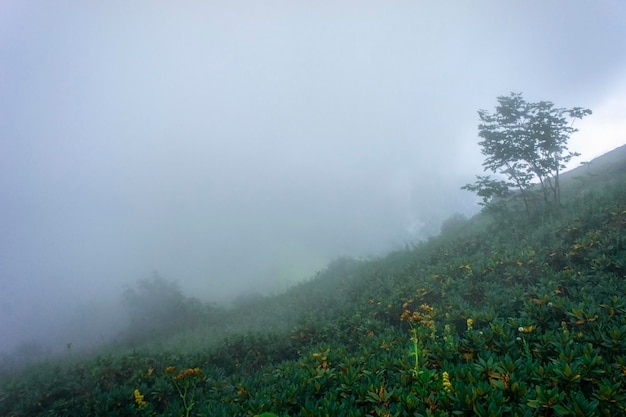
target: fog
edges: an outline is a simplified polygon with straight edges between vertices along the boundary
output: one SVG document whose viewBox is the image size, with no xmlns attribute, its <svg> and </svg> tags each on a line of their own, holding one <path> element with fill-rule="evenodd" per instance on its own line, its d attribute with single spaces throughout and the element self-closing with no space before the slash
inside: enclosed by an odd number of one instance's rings
<svg viewBox="0 0 626 417">
<path fill-rule="evenodd" d="M 595 114 L 579 124 L 570 149 L 583 153 L 574 165 L 626 143 L 623 116 L 626 112 L 626 5 L 622 0 L 498 1 L 202 1 L 57 1 L 3 0 L 0 9 L 0 353 L 28 340 L 56 348 L 104 341 L 124 326 L 118 297 L 125 287 L 156 272 L 179 283 L 184 293 L 209 301 L 227 300 L 246 290 L 275 293 L 309 277 L 337 256 L 376 256 L 439 232 L 439 223 L 457 211 L 470 216 L 479 210 L 473 195 L 458 189 L 482 172 L 476 110 L 494 108 L 497 96 L 520 91 L 529 101 L 550 100 L 560 107 L 584 106 Z"/>
</svg>

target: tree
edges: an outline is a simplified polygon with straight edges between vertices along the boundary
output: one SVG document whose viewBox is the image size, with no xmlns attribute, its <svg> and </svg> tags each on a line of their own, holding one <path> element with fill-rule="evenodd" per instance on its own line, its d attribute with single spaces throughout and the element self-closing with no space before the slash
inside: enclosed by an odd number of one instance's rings
<svg viewBox="0 0 626 417">
<path fill-rule="evenodd" d="M 481 151 L 486 158 L 483 164 L 484 170 L 505 176 L 507 181 L 493 179 L 489 176 L 477 176 L 477 181 L 461 188 L 478 193 L 483 199 L 483 204 L 487 204 L 495 197 L 503 196 L 512 189 L 517 189 L 523 200 L 526 212 L 530 214 L 531 193 L 533 189 L 533 181 L 538 181 L 545 203 L 560 204 L 560 172 L 573 157 L 580 155 L 567 149 L 569 137 L 578 130 L 572 127 L 574 121 L 592 113 L 590 110 L 579 107 L 569 109 L 557 108 L 549 100 L 532 103 L 524 100 L 521 93 L 510 93 L 510 96 L 500 96 L 494 114 L 482 109 L 478 111 L 480 119 L 479 132 Z"/>
<path fill-rule="evenodd" d="M 441 223 L 440 232 L 442 235 L 447 234 L 455 234 L 461 231 L 468 221 L 467 217 L 463 213 L 456 212 Z"/>
<path fill-rule="evenodd" d="M 139 280 L 136 284 L 136 288 L 128 287 L 123 294 L 123 302 L 129 315 L 129 323 L 128 336 L 135 340 L 141 339 L 156 334 L 172 334 L 194 325 L 201 319 L 202 306 L 199 300 L 184 296 L 177 283 L 165 279 L 155 272 L 151 278 Z"/>
</svg>

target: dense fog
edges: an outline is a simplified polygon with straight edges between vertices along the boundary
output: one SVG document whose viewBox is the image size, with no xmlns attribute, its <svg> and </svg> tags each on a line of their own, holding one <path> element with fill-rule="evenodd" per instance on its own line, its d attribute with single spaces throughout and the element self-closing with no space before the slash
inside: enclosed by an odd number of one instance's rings
<svg viewBox="0 0 626 417">
<path fill-rule="evenodd" d="M 626 143 L 626 2 L 616 0 L 502 1 L 204 1 L 77 1 L 3 0 L 0 11 L 0 352 L 11 352 L 18 345 L 62 351 L 70 341 L 77 348 L 107 341 L 127 323 L 119 298 L 124 289 L 155 272 L 179 283 L 183 292 L 206 301 L 227 301 L 245 292 L 275 293 L 312 276 L 332 258 L 377 256 L 437 233 L 441 222 L 456 212 L 470 216 L 479 210 L 474 196 L 458 189 L 483 171 L 477 132 L 477 110 L 494 108 L 497 96 L 521 91 L 529 101 L 550 100 L 560 107 L 584 106 L 595 113 L 575 126 L 581 131 L 572 137 L 570 149 L 582 153 L 572 166 Z"/>
</svg>

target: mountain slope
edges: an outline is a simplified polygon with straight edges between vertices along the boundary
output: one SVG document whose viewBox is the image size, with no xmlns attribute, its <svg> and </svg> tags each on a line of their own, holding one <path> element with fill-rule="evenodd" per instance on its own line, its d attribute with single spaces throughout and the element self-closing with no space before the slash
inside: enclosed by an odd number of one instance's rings
<svg viewBox="0 0 626 417">
<path fill-rule="evenodd" d="M 439 237 L 373 261 L 338 260 L 310 281 L 297 286 L 282 295 L 260 299 L 224 312 L 210 325 L 195 328 L 164 347 L 146 346 L 131 353 L 108 354 L 59 366 L 39 366 L 3 381 L 0 392 L 0 414 L 15 416 L 61 415 L 252 416 L 263 413 L 294 416 L 338 416 L 455 415 L 459 416 L 618 415 L 626 413 L 626 392 L 622 381 L 626 368 L 626 196 L 623 147 L 592 162 L 588 169 L 597 181 L 575 180 L 585 166 L 563 175 L 564 206 L 560 210 L 538 211 L 531 217 L 505 215 L 489 223 L 470 221 Z M 248 330 L 202 349 L 194 339 L 194 349 L 184 349 L 184 340 L 226 327 Z"/>
</svg>

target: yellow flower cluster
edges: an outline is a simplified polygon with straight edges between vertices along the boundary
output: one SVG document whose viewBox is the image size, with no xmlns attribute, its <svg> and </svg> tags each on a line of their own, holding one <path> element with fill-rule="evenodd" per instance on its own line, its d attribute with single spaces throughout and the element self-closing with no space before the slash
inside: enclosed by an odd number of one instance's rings
<svg viewBox="0 0 626 417">
<path fill-rule="evenodd" d="M 467 326 L 467 330 L 470 331 L 473 329 L 473 324 L 474 322 L 472 318 L 468 318 L 466 321 Z"/>
<path fill-rule="evenodd" d="M 135 389 L 133 393 L 134 395 L 135 401 L 139 409 L 140 408 L 141 409 L 147 406 L 147 402 L 144 399 L 144 397 L 139 390 L 140 389 Z"/>
<path fill-rule="evenodd" d="M 436 328 L 434 317 L 433 319 L 434 308 L 428 304 L 424 303 L 419 307 L 419 311 L 410 312 L 407 308 L 404 310 L 400 317 L 401 321 L 408 321 L 413 331 L 417 328 L 413 326 L 419 323 L 423 327 L 429 330 L 432 337 L 435 338 Z M 404 307 L 406 308 L 406 302 Z"/>
<path fill-rule="evenodd" d="M 182 401 L 185 412 L 185 417 L 189 417 L 190 413 L 196 402 L 189 398 L 188 397 L 188 390 L 197 384 L 198 380 L 191 378 L 197 377 L 201 379 L 205 377 L 199 367 L 193 368 L 188 368 L 182 371 L 178 372 L 178 374 L 174 375 L 177 371 L 176 366 L 168 366 L 164 371 L 172 376 L 172 380 L 177 390 Z"/>
<path fill-rule="evenodd" d="M 430 313 L 434 311 L 434 308 L 428 304 L 426 303 L 422 303 L 424 304 L 420 305 L 420 310 L 421 310 L 426 313 Z"/>
<path fill-rule="evenodd" d="M 399 318 L 403 321 L 407 321 L 411 323 L 421 323 L 425 327 L 431 327 L 435 324 L 432 319 L 432 315 L 434 308 L 428 304 L 424 303 L 419 308 L 422 312 L 415 311 L 411 313 L 409 310 L 405 309 Z"/>
<path fill-rule="evenodd" d="M 196 376 L 200 377 L 204 376 L 200 368 L 189 368 L 185 370 L 178 373 L 177 375 L 173 376 L 173 380 L 177 381 L 189 378 Z"/>
<path fill-rule="evenodd" d="M 402 321 L 407 321 L 411 323 L 417 323 L 421 321 L 422 320 L 422 316 L 420 313 L 416 312 L 411 313 L 409 310 L 404 310 L 400 317 L 401 322 Z"/>
<path fill-rule="evenodd" d="M 446 372 L 444 371 L 442 375 L 443 385 L 444 390 L 448 393 L 452 392 L 452 385 L 450 381 L 448 372 Z"/>
</svg>

